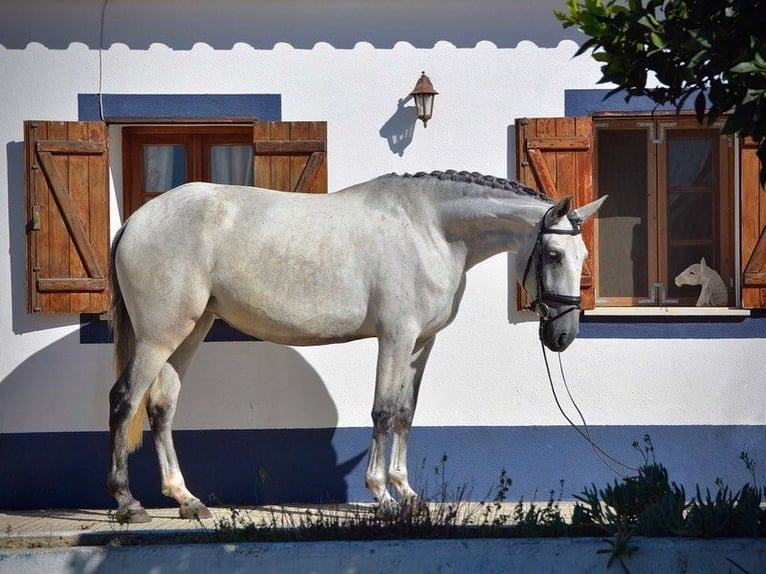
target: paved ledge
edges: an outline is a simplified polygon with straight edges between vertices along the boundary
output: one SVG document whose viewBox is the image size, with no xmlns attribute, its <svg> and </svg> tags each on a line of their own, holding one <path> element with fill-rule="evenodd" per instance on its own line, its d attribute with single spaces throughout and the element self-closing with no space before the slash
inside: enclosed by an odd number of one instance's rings
<svg viewBox="0 0 766 574">
<path fill-rule="evenodd" d="M 255 572 L 336 574 L 417 572 L 423 574 L 437 573 L 484 574 L 515 572 L 593 574 L 620 571 L 619 563 L 607 568 L 610 546 L 600 538 L 467 539 L 253 543 L 218 543 L 212 541 L 218 519 L 231 519 L 230 509 L 212 508 L 215 519 L 198 522 L 180 519 L 175 508 L 148 509 L 153 521 L 147 524 L 127 526 L 118 525 L 107 510 L 0 511 L 0 574 L 47 574 L 52 572 L 79 574 L 151 572 L 180 572 L 195 574 Z M 656 573 L 669 574 L 699 572 L 709 574 L 740 572 L 757 573 L 766 572 L 766 538 L 701 540 L 656 538 L 637 538 L 631 541 L 639 550 L 624 562 L 632 574 Z M 241 510 L 253 524 L 298 523 L 312 510 L 323 515 L 372 512 L 372 505 L 349 505 L 331 507 L 283 506 Z M 508 503 L 501 511 L 510 515 L 515 505 Z M 562 515 L 570 508 L 562 502 Z"/>
</svg>

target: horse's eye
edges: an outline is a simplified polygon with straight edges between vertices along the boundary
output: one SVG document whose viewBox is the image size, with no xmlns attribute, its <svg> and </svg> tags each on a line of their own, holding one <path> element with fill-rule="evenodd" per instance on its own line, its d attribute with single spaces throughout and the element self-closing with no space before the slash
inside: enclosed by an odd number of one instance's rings
<svg viewBox="0 0 766 574">
<path fill-rule="evenodd" d="M 555 262 L 556 263 L 560 262 L 562 257 L 560 252 L 552 250 L 548 252 L 548 258 L 551 262 Z"/>
</svg>

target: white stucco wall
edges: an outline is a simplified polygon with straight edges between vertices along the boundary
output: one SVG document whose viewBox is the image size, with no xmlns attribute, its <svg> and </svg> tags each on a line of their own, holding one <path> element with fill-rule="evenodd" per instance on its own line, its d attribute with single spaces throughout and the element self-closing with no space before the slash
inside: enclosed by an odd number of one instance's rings
<svg viewBox="0 0 766 574">
<path fill-rule="evenodd" d="M 475 41 L 476 29 L 462 35 L 454 21 L 443 39 L 426 46 L 395 39 L 381 48 L 348 33 L 337 47 L 311 37 L 307 45 L 278 42 L 266 47 L 247 41 L 241 24 L 229 43 L 218 22 L 199 20 L 201 2 L 191 2 L 188 14 L 179 1 L 130 4 L 124 0 L 112 0 L 106 5 L 103 54 L 98 51 L 101 2 L 78 1 L 85 22 L 67 19 L 58 37 L 55 32 L 16 31 L 8 20 L 0 24 L 0 138 L 3 145 L 0 164 L 0 433 L 106 430 L 107 396 L 112 381 L 110 345 L 80 345 L 77 316 L 32 316 L 25 314 L 22 122 L 26 119 L 76 120 L 78 93 L 142 94 L 281 94 L 283 120 L 325 120 L 328 125 L 329 186 L 333 190 L 386 173 L 456 168 L 513 178 L 513 122 L 516 117 L 563 116 L 565 89 L 594 88 L 599 77 L 598 64 L 585 57 L 571 59 L 578 46 L 568 39 L 541 47 L 518 36 L 503 42 Z M 766 369 L 762 339 L 664 340 L 580 339 L 562 357 L 572 390 L 591 425 L 763 425 L 766 421 L 761 375 Z M 320 348 L 277 348 L 267 343 L 205 343 L 186 382 L 176 418 L 176 429 L 358 427 L 369 426 L 376 348 L 374 340 Z M 472 269 L 457 321 L 439 336 L 425 376 L 415 425 L 564 425 L 552 399 L 545 374 L 533 315 L 516 313 L 514 285 L 509 285 L 509 258 L 502 254 Z M 429 126 L 415 125 L 411 143 L 400 154 L 391 150 L 383 133 L 423 69 L 439 92 Z M 63 16 L 55 3 L 17 1 L 0 6 L 0 23 L 9 15 L 25 23 L 36 3 L 40 20 Z M 120 126 L 111 126 L 112 228 L 120 226 Z M 256 3 L 214 2 L 225 22 L 256 15 Z M 161 28 L 147 20 L 163 41 L 155 43 L 140 23 L 150 17 L 149 4 L 174 20 Z M 507 2 L 486 2 L 503 19 L 514 18 Z M 189 44 L 192 29 L 215 39 Z M 409 2 L 390 7 L 399 15 L 409 9 Z M 290 2 L 297 15 L 310 4 Z M 367 22 L 363 14 L 349 24 Z M 178 40 L 166 27 L 177 27 Z"/>
</svg>

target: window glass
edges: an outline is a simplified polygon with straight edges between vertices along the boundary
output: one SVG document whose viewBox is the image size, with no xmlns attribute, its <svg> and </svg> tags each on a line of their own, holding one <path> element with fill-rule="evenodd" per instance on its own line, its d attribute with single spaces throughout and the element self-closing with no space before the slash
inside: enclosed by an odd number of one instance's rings
<svg viewBox="0 0 766 574">
<path fill-rule="evenodd" d="M 210 150 L 211 182 L 216 183 L 253 186 L 253 152 L 252 145 L 211 145 Z"/>
<path fill-rule="evenodd" d="M 645 293 L 648 284 L 647 259 L 647 162 L 646 129 L 617 129 L 600 131 L 598 139 L 598 168 L 599 196 L 608 195 L 608 199 L 599 210 L 599 284 L 601 298 L 632 297 Z"/>
<path fill-rule="evenodd" d="M 143 188 L 145 192 L 157 193 L 166 191 L 186 182 L 186 153 L 184 145 L 143 145 Z"/>
</svg>

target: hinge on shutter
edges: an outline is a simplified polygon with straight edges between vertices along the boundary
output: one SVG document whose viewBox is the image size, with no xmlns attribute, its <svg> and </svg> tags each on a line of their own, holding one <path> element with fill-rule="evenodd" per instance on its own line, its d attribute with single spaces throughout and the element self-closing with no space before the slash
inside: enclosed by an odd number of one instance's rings
<svg viewBox="0 0 766 574">
<path fill-rule="evenodd" d="M 29 231 L 40 231 L 40 206 L 35 204 L 32 208 L 32 219 L 29 223 Z"/>
</svg>

